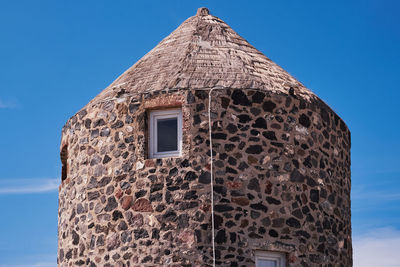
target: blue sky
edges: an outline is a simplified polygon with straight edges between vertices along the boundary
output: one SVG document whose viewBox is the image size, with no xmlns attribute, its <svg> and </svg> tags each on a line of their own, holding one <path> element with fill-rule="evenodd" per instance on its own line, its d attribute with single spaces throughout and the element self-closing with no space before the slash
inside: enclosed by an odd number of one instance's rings
<svg viewBox="0 0 400 267">
<path fill-rule="evenodd" d="M 397 104 L 400 94 L 398 78 L 400 74 L 400 2 L 394 0 L 326 1 L 151 1 L 10 1 L 0 0 L 0 198 L 2 215 L 0 221 L 0 266 L 56 266 L 57 240 L 57 191 L 60 173 L 59 146 L 61 129 L 64 123 L 92 98 L 190 16 L 195 15 L 197 7 L 206 6 L 258 49 L 289 72 L 328 103 L 347 123 L 352 133 L 352 220 L 355 260 L 355 266 L 373 266 L 373 259 L 385 257 L 393 261 L 378 266 L 396 266 L 400 260 L 396 247 L 400 247 L 400 160 L 399 151 L 400 111 Z"/>
</svg>

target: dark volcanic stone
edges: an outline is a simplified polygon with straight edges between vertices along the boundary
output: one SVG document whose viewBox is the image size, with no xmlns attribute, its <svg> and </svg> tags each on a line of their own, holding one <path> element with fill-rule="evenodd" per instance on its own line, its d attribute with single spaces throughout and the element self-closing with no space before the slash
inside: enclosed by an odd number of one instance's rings
<svg viewBox="0 0 400 267">
<path fill-rule="evenodd" d="M 236 125 L 232 124 L 227 124 L 229 125 L 225 128 L 229 131 L 228 132 L 232 134 L 237 132 L 237 130 L 238 130 Z"/>
<path fill-rule="evenodd" d="M 254 93 L 252 97 L 252 102 L 255 103 L 262 103 L 264 99 L 265 95 L 264 93 L 258 91 Z"/>
<path fill-rule="evenodd" d="M 252 219 L 256 219 L 261 215 L 260 212 L 257 212 L 253 210 L 251 210 L 251 217 Z"/>
<path fill-rule="evenodd" d="M 71 249 L 66 253 L 65 258 L 67 259 L 71 259 L 72 255 L 72 249 Z"/>
<path fill-rule="evenodd" d="M 91 122 L 93 122 L 89 119 L 86 119 L 84 123 L 85 127 L 85 128 L 89 129 L 91 126 Z"/>
<path fill-rule="evenodd" d="M 175 167 L 173 168 L 169 171 L 169 176 L 173 177 L 174 176 L 178 174 L 178 169 Z"/>
<path fill-rule="evenodd" d="M 113 220 L 116 221 L 121 218 L 123 218 L 123 216 L 121 212 L 117 210 L 115 210 L 112 214 Z"/>
<path fill-rule="evenodd" d="M 209 184 L 211 181 L 211 175 L 207 170 L 206 172 L 202 172 L 199 177 L 198 182 L 199 180 L 199 183 L 205 184 Z"/>
<path fill-rule="evenodd" d="M 188 91 L 187 96 L 187 104 L 190 104 L 195 103 L 195 98 L 191 91 Z"/>
<path fill-rule="evenodd" d="M 308 116 L 304 114 L 301 114 L 299 119 L 299 123 L 303 126 L 308 128 L 309 127 L 311 123 L 310 124 L 310 120 Z"/>
<path fill-rule="evenodd" d="M 265 119 L 260 117 L 261 118 L 257 118 L 254 124 L 252 124 L 252 127 L 257 128 L 267 129 L 267 123 Z"/>
<path fill-rule="evenodd" d="M 259 182 L 257 178 L 253 178 L 249 181 L 248 188 L 250 190 L 255 190 L 256 192 L 260 192 L 260 186 Z"/>
<path fill-rule="evenodd" d="M 193 125 L 196 125 L 200 123 L 201 121 L 200 116 L 196 114 L 196 115 L 193 116 Z"/>
<path fill-rule="evenodd" d="M 225 170 L 226 174 L 227 173 L 237 174 L 238 172 L 234 169 L 227 166 Z"/>
<path fill-rule="evenodd" d="M 251 117 L 249 115 L 245 114 L 242 114 L 238 116 L 240 124 L 241 123 L 246 123 L 250 121 L 251 121 Z"/>
<path fill-rule="evenodd" d="M 266 112 L 273 112 L 273 111 L 276 106 L 276 104 L 271 101 L 267 100 L 269 101 L 265 101 L 263 104 L 263 110 Z"/>
<path fill-rule="evenodd" d="M 199 90 L 195 90 L 195 96 L 200 99 L 204 100 L 204 99 L 208 98 L 208 93 L 204 91 Z"/>
<path fill-rule="evenodd" d="M 249 166 L 247 163 L 243 162 L 241 162 L 238 167 L 238 169 L 242 171 L 248 168 Z"/>
<path fill-rule="evenodd" d="M 143 238 L 147 238 L 149 237 L 148 233 L 145 229 L 141 228 L 142 229 L 134 230 L 134 234 L 135 240 L 137 240 Z"/>
<path fill-rule="evenodd" d="M 127 230 L 128 228 L 128 226 L 125 221 L 122 220 L 119 224 L 118 227 L 118 229 L 124 231 L 122 230 Z"/>
<path fill-rule="evenodd" d="M 128 108 L 130 113 L 133 113 L 139 108 L 140 104 L 129 104 L 129 107 Z"/>
<path fill-rule="evenodd" d="M 250 238 L 256 239 L 260 239 L 263 237 L 259 235 L 254 232 L 251 232 L 249 235 Z"/>
<path fill-rule="evenodd" d="M 277 219 L 273 219 L 272 222 L 272 227 L 279 228 L 283 227 L 284 223 L 284 219 L 282 218 L 275 218 Z"/>
<path fill-rule="evenodd" d="M 251 103 L 247 97 L 242 91 L 243 90 L 234 90 L 231 97 L 233 99 L 233 103 L 236 105 L 238 105 L 249 106 Z"/>
<path fill-rule="evenodd" d="M 157 191 L 162 190 L 164 185 L 160 183 L 156 184 L 152 184 L 150 189 L 150 193 L 156 192 Z"/>
<path fill-rule="evenodd" d="M 73 238 L 72 244 L 74 245 L 78 245 L 79 243 L 79 236 L 73 229 L 72 234 L 72 240 Z"/>
<path fill-rule="evenodd" d="M 215 238 L 215 242 L 219 244 L 225 243 L 227 241 L 227 237 L 226 234 L 225 229 L 223 229 L 218 231 L 216 236 Z"/>
<path fill-rule="evenodd" d="M 111 126 L 112 129 L 120 128 L 123 127 L 124 123 L 120 120 L 117 121 L 117 122 L 112 125 Z"/>
<path fill-rule="evenodd" d="M 287 225 L 294 228 L 300 228 L 301 226 L 300 222 L 296 219 L 292 217 L 292 218 L 287 219 L 286 222 Z"/>
<path fill-rule="evenodd" d="M 263 149 L 261 145 L 252 145 L 250 146 L 246 149 L 246 153 L 253 154 L 260 154 L 263 150 Z"/>
<path fill-rule="evenodd" d="M 95 192 L 88 192 L 88 200 L 90 201 L 98 198 L 100 195 L 98 191 L 93 191 Z"/>
<path fill-rule="evenodd" d="M 189 190 L 191 191 L 187 191 L 184 196 L 184 199 L 187 200 L 193 200 L 198 198 L 198 197 L 195 190 Z"/>
<path fill-rule="evenodd" d="M 175 211 L 171 209 L 167 210 L 164 214 L 162 218 L 164 219 L 162 220 L 169 221 L 176 221 L 177 217 L 177 215 Z"/>
<path fill-rule="evenodd" d="M 259 203 L 253 204 L 250 205 L 250 207 L 256 210 L 260 210 L 264 212 L 267 212 L 268 210 L 267 206 L 263 205 L 260 201 Z"/>
<path fill-rule="evenodd" d="M 160 193 L 151 194 L 149 198 L 150 202 L 161 201 L 162 199 L 162 193 L 158 192 Z"/>
<path fill-rule="evenodd" d="M 262 219 L 261 222 L 263 225 L 263 226 L 268 227 L 271 223 L 270 218 L 266 217 Z"/>
<path fill-rule="evenodd" d="M 269 232 L 269 235 L 272 237 L 276 237 L 274 238 L 278 237 L 278 232 L 273 229 L 272 228 Z"/>
<path fill-rule="evenodd" d="M 303 162 L 303 165 L 309 168 L 312 168 L 311 159 L 311 158 L 309 155 L 308 158 L 307 156 Z"/>
<path fill-rule="evenodd" d="M 150 238 L 155 239 L 159 239 L 160 235 L 159 237 L 160 231 L 160 230 L 156 228 L 153 228 L 152 231 L 152 237 Z"/>
<path fill-rule="evenodd" d="M 146 194 L 148 192 L 145 190 L 141 190 L 137 192 L 136 191 L 135 196 L 136 198 L 140 198 Z"/>
<path fill-rule="evenodd" d="M 267 196 L 266 199 L 266 200 L 269 204 L 280 205 L 281 203 L 281 201 L 272 197 Z"/>
<path fill-rule="evenodd" d="M 290 176 L 290 181 L 295 182 L 303 183 L 305 179 L 305 176 L 300 173 L 296 168 L 295 171 L 294 169 Z"/>
<path fill-rule="evenodd" d="M 313 189 L 311 190 L 310 191 L 310 200 L 317 203 L 319 202 L 319 191 L 317 190 Z"/>
<path fill-rule="evenodd" d="M 140 262 L 144 263 L 149 262 L 153 259 L 152 256 L 149 255 L 149 256 L 144 257 L 142 261 Z"/>
<path fill-rule="evenodd" d="M 98 184 L 98 186 L 102 187 L 106 187 L 104 186 L 106 185 L 113 179 L 110 177 L 106 177 L 102 178 Z"/>
<path fill-rule="evenodd" d="M 262 133 L 264 137 L 265 137 L 270 140 L 277 140 L 275 133 L 276 132 L 271 131 L 267 131 Z"/>
<path fill-rule="evenodd" d="M 227 134 L 223 133 L 212 133 L 212 138 L 215 139 L 226 140 L 227 136 Z"/>
<path fill-rule="evenodd" d="M 228 108 L 230 101 L 230 99 L 225 97 L 222 97 L 221 100 L 221 105 L 224 109 Z"/>
<path fill-rule="evenodd" d="M 214 208 L 215 210 L 215 211 L 219 212 L 223 212 L 232 211 L 233 209 L 234 208 L 228 205 L 222 204 L 217 204 L 217 206 L 216 204 Z"/>
<path fill-rule="evenodd" d="M 113 197 L 109 197 L 107 201 L 107 204 L 104 210 L 107 212 L 114 210 L 118 205 L 118 204 L 115 198 L 112 196 Z"/>
<path fill-rule="evenodd" d="M 186 214 L 181 214 L 180 216 L 179 214 L 177 221 L 178 229 L 183 229 L 189 226 L 189 216 Z"/>
<path fill-rule="evenodd" d="M 106 164 L 110 161 L 111 161 L 111 158 L 107 155 L 105 155 L 103 159 L 103 162 L 101 163 Z"/>
<path fill-rule="evenodd" d="M 197 177 L 197 175 L 192 171 L 188 171 L 190 172 L 187 172 L 185 176 L 185 180 L 190 181 L 192 181 L 196 179 Z"/>
<path fill-rule="evenodd" d="M 83 203 L 78 203 L 77 208 L 76 207 L 77 214 L 80 214 L 84 212 L 85 210 L 85 209 L 82 204 Z"/>
<path fill-rule="evenodd" d="M 303 214 L 301 210 L 299 209 L 297 209 L 293 211 L 292 214 L 293 215 L 298 218 L 301 219 L 303 218 Z"/>
</svg>

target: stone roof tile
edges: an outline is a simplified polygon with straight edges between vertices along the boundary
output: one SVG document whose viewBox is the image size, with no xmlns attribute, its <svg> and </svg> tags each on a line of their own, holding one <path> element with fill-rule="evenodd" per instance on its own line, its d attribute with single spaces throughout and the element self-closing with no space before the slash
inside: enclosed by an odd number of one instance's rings
<svg viewBox="0 0 400 267">
<path fill-rule="evenodd" d="M 169 89 L 199 89 L 221 87 L 236 89 L 250 89 L 255 88 L 278 93 L 287 93 L 290 87 L 294 88 L 294 93 L 309 101 L 316 96 L 288 73 L 260 52 L 239 35 L 222 20 L 209 14 L 208 9 L 200 8 L 195 16 L 189 18 L 185 21 L 174 31 L 99 94 L 91 103 L 102 101 L 115 97 L 122 92 L 132 94 Z"/>
</svg>

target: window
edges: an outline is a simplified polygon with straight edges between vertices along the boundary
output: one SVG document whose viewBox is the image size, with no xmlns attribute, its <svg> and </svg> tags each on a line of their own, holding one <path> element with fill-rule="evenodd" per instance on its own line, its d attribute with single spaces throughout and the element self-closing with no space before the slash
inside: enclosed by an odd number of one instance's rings
<svg viewBox="0 0 400 267">
<path fill-rule="evenodd" d="M 150 114 L 149 137 L 149 157 L 152 158 L 173 157 L 177 157 L 181 155 L 182 139 L 182 113 L 180 109 L 174 109 L 172 110 L 165 110 L 151 111 Z"/>
<path fill-rule="evenodd" d="M 255 255 L 256 259 L 256 267 L 286 267 L 285 255 L 282 253 L 277 252 L 261 251 L 256 251 Z"/>
</svg>

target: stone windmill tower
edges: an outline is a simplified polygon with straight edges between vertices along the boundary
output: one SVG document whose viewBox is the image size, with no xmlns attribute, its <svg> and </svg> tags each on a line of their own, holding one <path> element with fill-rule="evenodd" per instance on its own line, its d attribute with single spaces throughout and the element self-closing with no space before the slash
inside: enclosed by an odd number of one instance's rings
<svg viewBox="0 0 400 267">
<path fill-rule="evenodd" d="M 242 38 L 220 19 L 209 14 L 207 8 L 200 8 L 196 15 L 188 19 L 67 122 L 62 131 L 61 156 L 63 165 L 59 199 L 58 266 L 313 266 L 352 266 L 350 206 L 350 133 L 344 122 L 319 98 Z"/>
</svg>

